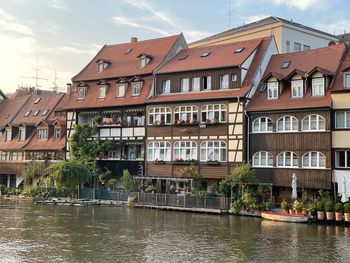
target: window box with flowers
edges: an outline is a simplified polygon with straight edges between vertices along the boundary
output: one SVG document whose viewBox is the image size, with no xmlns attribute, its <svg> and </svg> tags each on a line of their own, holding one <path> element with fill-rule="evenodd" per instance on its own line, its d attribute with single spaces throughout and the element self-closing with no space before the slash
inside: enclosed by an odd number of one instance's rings
<svg viewBox="0 0 350 263">
<path fill-rule="evenodd" d="M 220 164 L 220 162 L 219 161 L 209 160 L 206 162 L 207 165 L 216 166 Z"/>
<path fill-rule="evenodd" d="M 178 126 L 187 125 L 187 126 L 191 125 L 193 126 L 198 125 L 198 124 L 197 120 L 175 120 L 175 121 L 174 125 Z"/>
<path fill-rule="evenodd" d="M 180 158 L 176 158 L 173 162 L 174 165 L 197 165 L 197 160 L 193 159 L 186 159 Z"/>
<path fill-rule="evenodd" d="M 166 163 L 164 160 L 160 160 L 156 159 L 156 161 L 155 159 L 153 163 L 157 165 L 167 164 Z"/>
<path fill-rule="evenodd" d="M 206 125 L 218 125 L 222 123 L 220 122 L 216 119 L 207 119 L 205 122 Z"/>
<path fill-rule="evenodd" d="M 162 126 L 167 124 L 163 121 L 156 121 L 152 123 L 152 125 L 157 126 Z"/>
</svg>

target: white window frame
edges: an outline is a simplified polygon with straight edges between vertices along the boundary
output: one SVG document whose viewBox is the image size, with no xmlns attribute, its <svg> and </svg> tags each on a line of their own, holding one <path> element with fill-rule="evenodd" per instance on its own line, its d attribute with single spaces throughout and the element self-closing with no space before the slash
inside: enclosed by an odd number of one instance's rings
<svg viewBox="0 0 350 263">
<path fill-rule="evenodd" d="M 276 160 L 276 166 L 282 168 L 298 168 L 299 166 L 299 156 L 294 152 L 289 151 L 285 151 L 278 154 Z"/>
<path fill-rule="evenodd" d="M 171 80 L 163 80 L 162 83 L 162 93 L 165 94 L 169 94 L 171 89 Z"/>
<path fill-rule="evenodd" d="M 24 127 L 20 127 L 22 128 L 19 128 L 19 141 L 25 141 L 26 137 L 26 129 Z"/>
<path fill-rule="evenodd" d="M 339 150 L 335 151 L 335 167 L 338 168 L 350 168 L 350 150 Z M 339 154 L 340 152 L 344 152 L 344 158 L 345 158 L 344 162 L 344 166 L 340 166 L 339 163 Z"/>
<path fill-rule="evenodd" d="M 12 139 L 12 129 L 11 128 L 7 128 L 5 132 L 5 141 L 11 141 Z"/>
<path fill-rule="evenodd" d="M 271 82 L 267 82 L 267 99 L 278 99 L 279 95 L 279 82 L 277 81 L 273 81 Z"/>
<path fill-rule="evenodd" d="M 315 151 L 311 151 L 306 153 L 302 156 L 302 166 L 303 168 L 314 169 L 325 169 L 326 167 L 326 156 L 320 152 Z M 312 164 L 312 160 L 313 158 L 316 159 L 316 165 L 314 165 Z M 324 163 L 324 165 L 321 165 L 321 159 L 323 159 L 322 163 Z"/>
<path fill-rule="evenodd" d="M 223 162 L 227 162 L 227 145 L 225 141 L 202 141 L 200 145 L 200 161 L 203 162 L 214 161 Z"/>
<path fill-rule="evenodd" d="M 294 98 L 302 98 L 304 93 L 304 87 L 303 89 L 304 84 L 304 80 L 302 79 L 298 79 L 296 80 L 292 80 L 291 83 L 291 97 Z"/>
<path fill-rule="evenodd" d="M 301 43 L 297 42 L 294 42 L 294 52 L 300 52 L 302 50 L 302 46 Z M 298 47 L 300 48 L 297 48 Z"/>
<path fill-rule="evenodd" d="M 326 122 L 324 117 L 320 115 L 316 114 L 312 114 L 305 116 L 302 120 L 302 131 L 305 132 L 310 132 L 325 131 L 326 129 Z M 314 129 L 312 126 L 312 118 L 315 117 L 316 115 L 316 125 Z M 321 129 L 320 127 L 322 123 L 323 121 L 323 128 Z"/>
<path fill-rule="evenodd" d="M 324 96 L 325 94 L 325 79 L 324 77 L 320 77 L 318 78 L 312 78 L 312 96 Z"/>
<path fill-rule="evenodd" d="M 350 110 L 348 111 L 336 111 L 335 114 L 335 129 L 349 129 L 350 127 Z M 343 126 L 339 126 L 338 120 L 337 122 L 338 116 L 336 116 L 340 114 L 344 114 L 343 118 L 344 124 Z"/>
<path fill-rule="evenodd" d="M 7 159 L 7 153 L 2 151 L 0 153 L 0 160 L 2 161 L 6 161 Z"/>
<path fill-rule="evenodd" d="M 136 81 L 138 82 L 132 82 L 132 96 L 139 96 L 141 92 L 142 84 L 142 82 L 140 81 Z"/>
<path fill-rule="evenodd" d="M 350 89 L 350 72 L 345 72 L 344 75 L 344 88 L 346 89 Z"/>
<path fill-rule="evenodd" d="M 192 86 L 192 91 L 200 91 L 200 77 L 193 77 L 191 80 L 192 84 L 191 82 Z"/>
<path fill-rule="evenodd" d="M 125 97 L 127 86 L 127 84 L 125 83 L 121 83 L 117 85 L 117 98 Z"/>
<path fill-rule="evenodd" d="M 182 78 L 181 81 L 181 92 L 189 92 L 190 85 L 189 80 L 189 78 Z"/>
<path fill-rule="evenodd" d="M 229 89 L 229 74 L 223 74 L 225 75 L 220 75 L 220 89 Z"/>
<path fill-rule="evenodd" d="M 202 90 L 211 90 L 212 79 L 211 76 L 204 76 L 202 79 L 202 88 L 203 86 Z M 206 89 L 204 83 L 205 81 L 206 79 Z"/>
<path fill-rule="evenodd" d="M 103 85 L 99 85 L 98 99 L 104 99 L 106 96 L 106 94 L 108 86 L 104 84 Z"/>
<path fill-rule="evenodd" d="M 54 130 L 54 138 L 56 139 L 60 139 L 61 137 L 61 128 L 55 127 Z"/>
<path fill-rule="evenodd" d="M 258 151 L 260 152 L 256 152 L 252 157 L 252 166 L 255 167 L 273 167 L 273 156 L 270 152 L 264 151 Z"/>
<path fill-rule="evenodd" d="M 39 140 L 43 140 L 48 138 L 48 129 L 46 128 L 38 128 L 38 138 Z"/>
<path fill-rule="evenodd" d="M 194 121 L 198 122 L 198 107 L 193 105 L 194 106 L 188 105 L 182 105 L 184 106 L 179 106 L 175 107 L 174 112 L 174 121 L 177 122 L 181 123 L 184 122 L 193 123 Z"/>
<path fill-rule="evenodd" d="M 149 109 L 148 122 L 149 125 L 155 125 L 164 124 L 168 125 L 171 124 L 172 118 L 172 112 L 170 107 L 153 107 Z"/>
<path fill-rule="evenodd" d="M 273 122 L 270 118 L 266 117 L 258 117 L 260 118 L 256 118 L 252 123 L 252 133 L 272 133 L 273 131 Z"/>
<path fill-rule="evenodd" d="M 276 123 L 276 131 L 279 132 L 298 132 L 299 128 L 299 123 L 297 118 L 291 115 L 285 115 L 278 119 Z M 281 130 L 279 123 L 282 123 L 281 127 L 283 128 Z"/>
<path fill-rule="evenodd" d="M 150 161 L 171 161 L 171 146 L 170 142 L 166 141 L 152 141 L 148 143 L 147 150 L 147 160 Z"/>
<path fill-rule="evenodd" d="M 106 61 L 102 61 L 98 63 L 98 72 L 102 72 L 103 71 L 108 67 L 109 63 L 105 62 Z"/>
<path fill-rule="evenodd" d="M 226 105 L 222 104 L 210 104 L 206 105 L 203 105 L 201 108 L 201 122 L 204 123 L 208 122 L 213 123 L 219 122 L 220 123 L 226 123 L 227 119 L 227 109 Z M 203 115 L 204 113 L 206 117 L 204 120 Z M 216 116 L 218 113 L 218 118 L 216 118 Z M 223 115 L 224 113 L 224 117 Z"/>
<path fill-rule="evenodd" d="M 173 149 L 174 153 L 173 158 L 174 160 L 178 159 L 189 160 L 197 160 L 197 143 L 194 141 L 176 141 L 174 144 Z"/>
<path fill-rule="evenodd" d="M 77 93 L 78 99 L 78 100 L 82 100 L 85 99 L 86 93 L 86 86 L 81 86 L 83 87 L 78 87 Z"/>
</svg>

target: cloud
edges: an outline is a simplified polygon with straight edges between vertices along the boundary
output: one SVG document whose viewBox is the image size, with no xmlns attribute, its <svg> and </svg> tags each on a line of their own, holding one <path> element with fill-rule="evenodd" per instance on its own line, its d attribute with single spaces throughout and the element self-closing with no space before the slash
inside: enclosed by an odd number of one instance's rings
<svg viewBox="0 0 350 263">
<path fill-rule="evenodd" d="M 286 6 L 296 8 L 303 11 L 307 10 L 316 6 L 319 6 L 325 4 L 326 0 L 272 0 L 272 3 L 276 5 L 283 5 L 285 4 Z"/>
<path fill-rule="evenodd" d="M 350 29 L 350 20 L 342 19 L 344 20 L 333 21 L 332 23 L 328 24 L 317 24 L 313 26 L 316 28 L 325 31 L 331 34 L 339 35 L 344 33 L 344 31 L 348 33 L 349 33 Z"/>
<path fill-rule="evenodd" d="M 24 35 L 34 36 L 34 34 L 31 28 L 26 25 L 17 22 L 13 16 L 4 11 L 5 10 L 0 9 L 0 33 L 6 34 L 7 33 L 14 33 Z"/>
<path fill-rule="evenodd" d="M 96 55 L 96 54 L 99 50 L 101 47 L 97 45 L 93 44 L 92 44 L 89 46 L 85 45 L 83 46 L 79 44 L 73 44 L 73 46 L 61 46 L 56 48 L 59 50 L 63 50 L 61 51 L 68 52 L 78 54 L 88 54 L 92 56 Z"/>
<path fill-rule="evenodd" d="M 63 0 L 51 0 L 51 7 L 57 9 L 68 11 L 70 9 L 65 5 Z"/>
<path fill-rule="evenodd" d="M 271 15 L 255 15 L 253 16 L 246 16 L 241 19 L 244 21 L 245 25 L 246 24 L 261 20 L 270 16 Z"/>
</svg>

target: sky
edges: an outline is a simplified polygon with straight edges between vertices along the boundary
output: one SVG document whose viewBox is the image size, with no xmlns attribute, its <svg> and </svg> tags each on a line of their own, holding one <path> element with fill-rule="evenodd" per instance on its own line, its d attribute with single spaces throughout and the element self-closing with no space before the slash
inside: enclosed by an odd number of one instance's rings
<svg viewBox="0 0 350 263">
<path fill-rule="evenodd" d="M 131 37 L 136 37 L 140 40 L 154 38 L 183 33 L 188 43 L 271 15 L 289 19 L 334 34 L 340 34 L 346 31 L 350 31 L 350 18 L 348 14 L 350 9 L 350 1 L 337 0 L 203 0 L 53 0 L 0 0 L 0 56 L 2 60 L 0 67 L 0 89 L 7 93 L 14 92 L 18 86 L 36 86 L 35 76 L 37 72 L 40 79 L 37 83 L 41 89 L 49 89 L 56 85 L 64 92 L 67 83 L 84 67 L 105 44 L 112 44 L 129 42 Z"/>
</svg>

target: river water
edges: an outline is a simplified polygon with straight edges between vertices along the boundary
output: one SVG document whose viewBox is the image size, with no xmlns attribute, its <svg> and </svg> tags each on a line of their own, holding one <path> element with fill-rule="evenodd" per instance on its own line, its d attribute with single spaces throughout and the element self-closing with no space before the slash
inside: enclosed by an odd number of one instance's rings
<svg viewBox="0 0 350 263">
<path fill-rule="evenodd" d="M 198 262 L 350 262 L 350 227 L 271 222 L 255 218 L 213 215 L 142 209 L 131 209 L 123 207 L 76 207 L 36 205 L 28 201 L 9 201 L 1 200 L 0 205 L 0 262 Z"/>
</svg>

